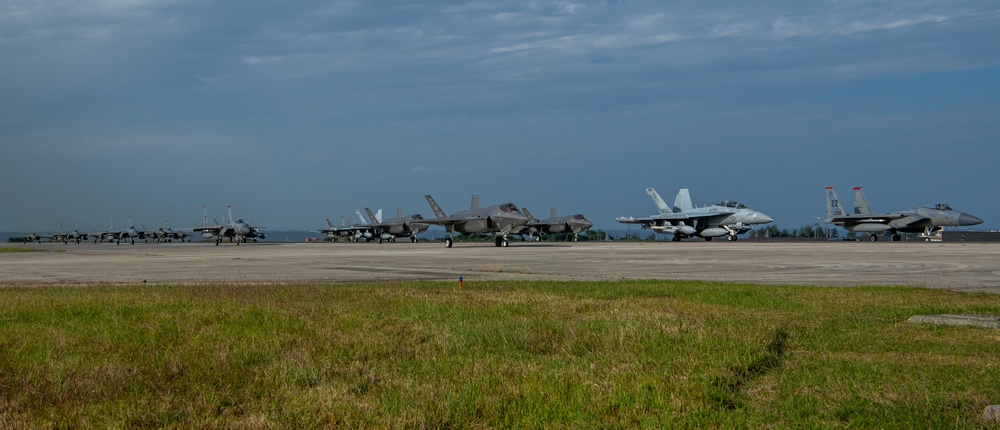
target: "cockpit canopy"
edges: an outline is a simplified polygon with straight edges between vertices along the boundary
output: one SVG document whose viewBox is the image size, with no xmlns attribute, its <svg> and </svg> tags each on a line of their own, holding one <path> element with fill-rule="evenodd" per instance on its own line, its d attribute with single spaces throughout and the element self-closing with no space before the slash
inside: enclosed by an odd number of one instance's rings
<svg viewBox="0 0 1000 430">
<path fill-rule="evenodd" d="M 421 214 L 416 214 L 412 216 L 412 219 L 417 220 L 422 220 L 424 219 Z"/>
<path fill-rule="evenodd" d="M 747 206 L 737 201 L 733 200 L 725 200 L 727 201 L 723 201 L 716 204 L 717 206 L 721 206 L 729 208 L 741 209 L 745 209 L 748 207 Z"/>
<path fill-rule="evenodd" d="M 586 218 L 581 214 L 576 214 L 571 217 L 575 220 L 586 220 Z"/>
<path fill-rule="evenodd" d="M 926 206 L 927 208 L 944 211 L 950 211 L 954 210 L 949 204 L 945 203 L 939 203 L 935 204 Z"/>
<path fill-rule="evenodd" d="M 511 203 L 505 203 L 500 205 L 499 204 L 499 209 L 504 212 L 506 213 L 519 212 L 519 210 L 515 204 Z"/>
</svg>

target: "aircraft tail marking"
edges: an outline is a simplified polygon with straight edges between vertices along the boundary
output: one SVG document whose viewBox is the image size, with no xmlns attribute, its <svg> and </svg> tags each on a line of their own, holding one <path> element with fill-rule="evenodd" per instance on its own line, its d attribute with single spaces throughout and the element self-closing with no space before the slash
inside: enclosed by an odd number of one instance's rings
<svg viewBox="0 0 1000 430">
<path fill-rule="evenodd" d="M 647 194 L 651 197 L 660 214 L 666 215 L 673 214 L 673 212 L 665 202 L 653 188 L 647 188 L 646 190 Z"/>
<path fill-rule="evenodd" d="M 425 198 L 428 202 L 430 206 L 436 217 L 436 218 L 441 219 L 447 218 L 447 216 L 431 195 L 425 195 Z"/>
<path fill-rule="evenodd" d="M 841 217 L 845 215 L 839 199 L 833 187 L 828 185 L 826 188 L 826 206 L 827 218 Z"/>
<path fill-rule="evenodd" d="M 366 207 L 365 210 L 366 214 L 368 215 L 370 219 L 375 220 L 377 219 L 374 213 L 372 213 L 370 209 Z M 377 222 L 381 222 L 381 220 L 378 220 Z M 376 222 L 376 221 L 372 221 L 375 222 Z"/>
</svg>

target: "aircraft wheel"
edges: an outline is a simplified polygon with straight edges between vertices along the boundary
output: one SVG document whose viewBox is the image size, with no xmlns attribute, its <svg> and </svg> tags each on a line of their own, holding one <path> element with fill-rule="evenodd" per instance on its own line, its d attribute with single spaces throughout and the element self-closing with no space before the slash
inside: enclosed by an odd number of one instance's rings
<svg viewBox="0 0 1000 430">
<path fill-rule="evenodd" d="M 893 234 L 892 237 L 892 241 L 901 241 L 901 236 L 898 234 Z"/>
<path fill-rule="evenodd" d="M 383 239 L 380 237 L 378 240 L 379 245 L 380 244 L 383 243 Z"/>
<path fill-rule="evenodd" d="M 416 243 L 417 242 L 417 238 L 414 236 L 413 235 L 410 239 L 410 240 L 412 243 Z"/>
<path fill-rule="evenodd" d="M 445 241 L 446 248 L 451 248 L 453 245 L 453 240 L 450 238 L 446 238 Z"/>
<path fill-rule="evenodd" d="M 869 241 L 874 242 L 878 241 L 878 236 L 874 233 L 869 236 Z"/>
<path fill-rule="evenodd" d="M 503 238 L 502 240 L 501 238 L 500 245 L 502 247 L 508 247 L 509 245 L 509 240 L 505 238 Z"/>
<path fill-rule="evenodd" d="M 708 242 L 712 241 L 712 237 L 706 237 L 704 238 L 706 242 Z"/>
</svg>

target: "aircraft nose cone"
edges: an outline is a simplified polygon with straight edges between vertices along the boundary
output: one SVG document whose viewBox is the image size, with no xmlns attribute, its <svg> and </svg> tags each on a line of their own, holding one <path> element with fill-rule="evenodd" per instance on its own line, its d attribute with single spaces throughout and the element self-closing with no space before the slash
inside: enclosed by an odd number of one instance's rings
<svg viewBox="0 0 1000 430">
<path fill-rule="evenodd" d="M 756 222 L 760 224 L 765 224 L 770 223 L 774 221 L 774 219 L 768 215 L 757 211 Z"/>
<path fill-rule="evenodd" d="M 963 226 L 967 226 L 976 225 L 983 223 L 983 220 L 975 216 L 965 213 L 960 214 L 958 219 L 959 225 Z"/>
</svg>

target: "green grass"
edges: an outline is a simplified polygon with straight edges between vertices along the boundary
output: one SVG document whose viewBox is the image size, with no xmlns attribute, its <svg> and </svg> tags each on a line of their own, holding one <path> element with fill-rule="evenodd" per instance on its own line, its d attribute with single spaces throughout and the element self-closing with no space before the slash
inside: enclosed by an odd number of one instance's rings
<svg viewBox="0 0 1000 430">
<path fill-rule="evenodd" d="M 0 246 L 0 253 L 23 252 L 39 252 L 43 250 L 22 247 L 12 246 Z"/>
<path fill-rule="evenodd" d="M 1000 331 L 981 328 L 907 324 L 905 320 L 913 314 L 964 313 L 1000 314 L 1000 296 L 898 288 L 813 288 L 646 281 L 607 283 L 467 282 L 462 292 L 452 283 L 392 283 L 365 285 L 7 287 L 0 291 L 0 428 L 93 427 L 487 427 L 740 427 L 980 428 L 982 408 L 1000 401 Z"/>
</svg>

